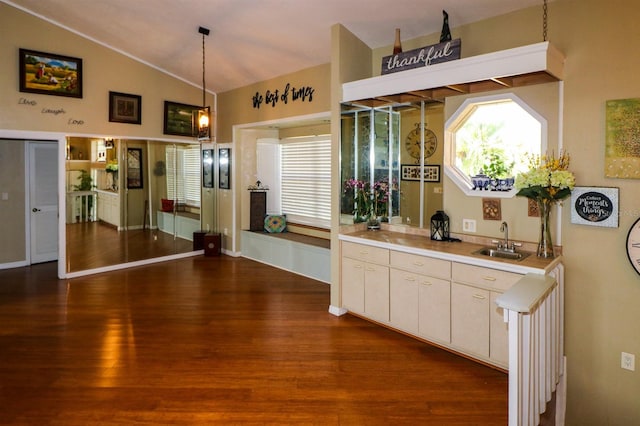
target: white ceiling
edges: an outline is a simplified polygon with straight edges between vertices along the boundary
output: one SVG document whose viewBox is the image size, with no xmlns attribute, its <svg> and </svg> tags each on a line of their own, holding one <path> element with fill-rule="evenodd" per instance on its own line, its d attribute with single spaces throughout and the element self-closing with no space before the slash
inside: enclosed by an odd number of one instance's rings
<svg viewBox="0 0 640 426">
<path fill-rule="evenodd" d="M 328 62 L 331 54 L 330 27 L 337 23 L 342 24 L 370 47 L 374 48 L 393 44 L 394 28 L 400 28 L 403 40 L 438 32 L 442 29 L 442 8 L 447 10 L 453 35 L 457 26 L 527 7 L 542 4 L 541 0 L 232 0 L 0 0 L 62 26 L 190 82 L 200 87 L 202 83 L 202 35 L 197 32 L 200 25 L 212 31 L 206 39 L 206 86 L 209 91 L 221 92 Z M 73 56 L 73 52 L 61 51 L 57 53 Z M 27 46 L 36 50 L 39 46 Z"/>
</svg>

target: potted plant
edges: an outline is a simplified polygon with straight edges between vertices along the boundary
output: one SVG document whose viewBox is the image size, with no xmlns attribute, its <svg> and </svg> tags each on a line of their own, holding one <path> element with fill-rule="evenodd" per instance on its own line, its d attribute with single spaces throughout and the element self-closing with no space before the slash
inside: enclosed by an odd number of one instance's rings
<svg viewBox="0 0 640 426">
<path fill-rule="evenodd" d="M 488 153 L 487 164 L 486 162 L 482 169 L 482 174 L 486 175 L 491 181 L 491 190 L 509 190 L 513 184 L 513 180 L 512 172 L 515 162 L 507 164 L 502 153 L 496 152 Z"/>
</svg>

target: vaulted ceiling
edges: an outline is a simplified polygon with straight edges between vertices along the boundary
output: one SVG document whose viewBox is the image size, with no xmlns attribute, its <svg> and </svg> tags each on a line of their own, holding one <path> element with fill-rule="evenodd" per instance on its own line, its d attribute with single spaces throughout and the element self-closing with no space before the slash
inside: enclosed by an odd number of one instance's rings
<svg viewBox="0 0 640 426">
<path fill-rule="evenodd" d="M 452 29 L 457 26 L 531 6 L 542 5 L 542 0 L 376 0 L 0 0 L 103 44 L 199 86 L 202 82 L 202 35 L 197 31 L 200 26 L 210 29 L 210 35 L 205 37 L 206 63 L 206 86 L 209 91 L 221 92 L 328 62 L 331 54 L 330 27 L 337 23 L 342 24 L 370 47 L 374 48 L 393 44 L 394 28 L 400 28 L 403 40 L 438 32 L 442 29 L 442 8 L 447 10 Z"/>
</svg>

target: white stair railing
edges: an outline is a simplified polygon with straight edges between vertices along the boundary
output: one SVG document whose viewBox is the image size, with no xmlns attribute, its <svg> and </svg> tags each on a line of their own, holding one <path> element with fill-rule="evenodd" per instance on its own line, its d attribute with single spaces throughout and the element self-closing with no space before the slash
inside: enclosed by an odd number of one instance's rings
<svg viewBox="0 0 640 426">
<path fill-rule="evenodd" d="M 496 299 L 496 304 L 504 310 L 505 322 L 508 322 L 509 337 L 509 426 L 523 426 L 538 425 L 548 403 L 551 399 L 563 373 L 563 275 L 560 263 L 549 275 L 527 274 L 510 289 Z M 564 409 L 560 406 L 555 412 L 563 417 Z M 556 402 L 565 400 L 556 398 Z"/>
</svg>

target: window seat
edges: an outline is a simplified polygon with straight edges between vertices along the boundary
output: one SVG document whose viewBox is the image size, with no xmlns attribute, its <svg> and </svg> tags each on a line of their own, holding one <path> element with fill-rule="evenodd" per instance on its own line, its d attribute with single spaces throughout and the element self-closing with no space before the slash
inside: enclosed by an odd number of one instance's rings
<svg viewBox="0 0 640 426">
<path fill-rule="evenodd" d="M 157 211 L 157 226 L 160 231 L 171 234 L 175 234 L 179 237 L 191 241 L 193 240 L 193 232 L 197 231 L 201 228 L 199 215 L 187 212 L 176 212 L 175 219 L 172 212 Z"/>
<path fill-rule="evenodd" d="M 330 283 L 330 240 L 321 237 L 306 235 L 295 232 L 272 233 L 243 230 L 241 232 L 242 256 L 250 259 L 327 283 Z"/>
</svg>

